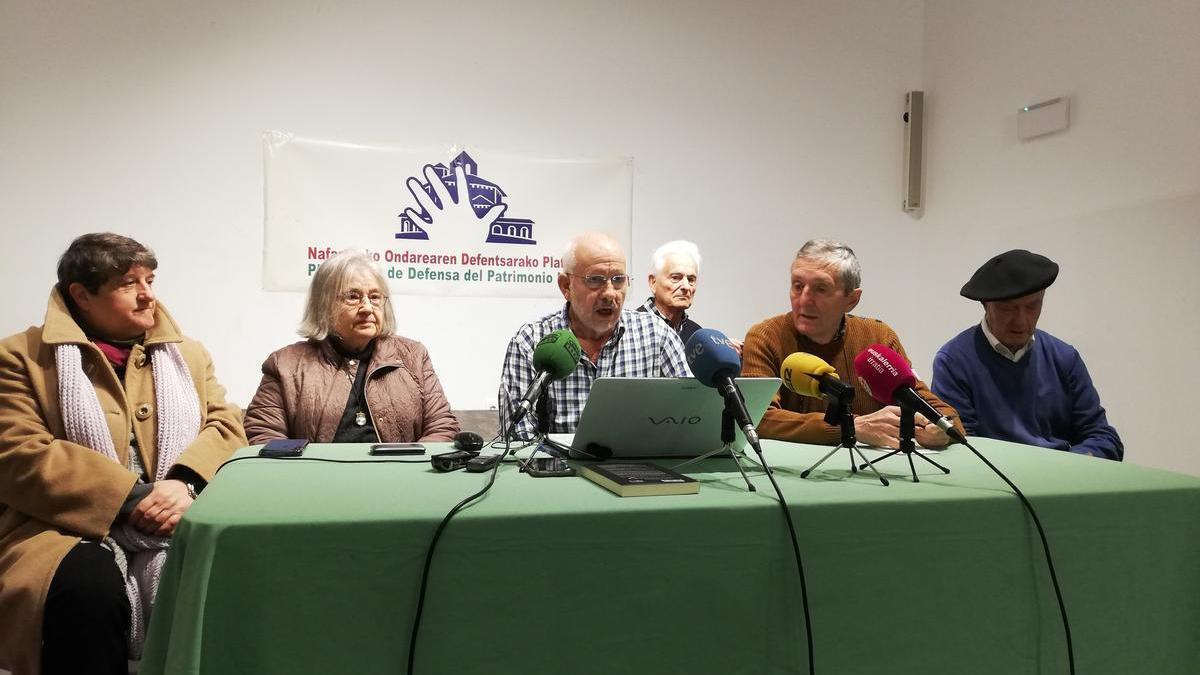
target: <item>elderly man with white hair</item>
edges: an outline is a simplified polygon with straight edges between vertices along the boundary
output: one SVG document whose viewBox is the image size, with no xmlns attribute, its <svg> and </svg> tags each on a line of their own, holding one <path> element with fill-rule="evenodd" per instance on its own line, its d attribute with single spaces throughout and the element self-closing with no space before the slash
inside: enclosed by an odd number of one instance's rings
<svg viewBox="0 0 1200 675">
<path fill-rule="evenodd" d="M 680 337 L 662 321 L 653 316 L 623 309 L 629 281 L 625 255 L 619 243 L 609 235 L 591 232 L 578 235 L 569 245 L 558 280 L 558 287 L 566 302 L 561 309 L 522 326 L 510 341 L 504 361 L 501 386 L 510 401 L 516 401 L 536 378 L 533 360 L 534 348 L 544 336 L 561 329 L 569 329 L 578 340 L 582 351 L 577 368 L 567 378 L 548 384 L 546 394 L 552 402 L 546 420 L 540 420 L 536 410 L 525 416 L 514 431 L 517 437 L 530 438 L 538 428 L 553 433 L 572 433 L 576 427 L 593 382 L 599 377 L 691 377 Z"/>
<path fill-rule="evenodd" d="M 697 244 L 684 240 L 675 240 L 666 243 L 657 248 L 652 255 L 652 271 L 647 277 L 652 294 L 636 311 L 654 314 L 667 323 L 680 337 L 685 344 L 694 333 L 703 327 L 688 316 L 687 310 L 693 305 L 698 282 L 701 257 Z M 731 338 L 730 343 L 741 354 L 742 342 Z"/>
<path fill-rule="evenodd" d="M 652 272 L 647 276 L 652 295 L 636 311 L 654 314 L 667 323 L 685 343 L 701 326 L 688 317 L 687 311 L 694 301 L 701 259 L 698 247 L 694 243 L 683 240 L 674 240 L 659 246 L 652 255 Z"/>
</svg>

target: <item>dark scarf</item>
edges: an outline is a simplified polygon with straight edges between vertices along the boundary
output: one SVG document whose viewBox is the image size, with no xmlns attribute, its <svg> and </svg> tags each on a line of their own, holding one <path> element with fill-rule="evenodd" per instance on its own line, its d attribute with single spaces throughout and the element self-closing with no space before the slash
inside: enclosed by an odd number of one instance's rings
<svg viewBox="0 0 1200 675">
<path fill-rule="evenodd" d="M 375 343 L 374 339 L 361 350 L 355 352 L 346 348 L 341 339 L 335 335 L 330 335 L 329 342 L 334 350 L 345 359 L 356 359 L 358 364 L 347 401 L 333 439 L 334 443 L 355 443 L 378 442 L 378 436 L 365 400 L 365 387 L 369 362 L 373 354 Z M 359 425 L 358 420 L 360 414 L 365 417 L 365 423 Z"/>
</svg>

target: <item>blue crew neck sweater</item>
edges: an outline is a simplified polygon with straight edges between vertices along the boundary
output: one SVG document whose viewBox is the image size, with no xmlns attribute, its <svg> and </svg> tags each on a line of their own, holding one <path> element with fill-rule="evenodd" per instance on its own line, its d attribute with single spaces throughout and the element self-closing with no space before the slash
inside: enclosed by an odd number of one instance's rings
<svg viewBox="0 0 1200 675">
<path fill-rule="evenodd" d="M 940 349 L 934 360 L 931 388 L 937 396 L 957 410 L 968 435 L 1005 440 L 1118 460 L 1123 458 L 1123 444 L 1115 429 L 1110 425 L 1086 367 L 1075 348 L 1043 331 L 1037 330 L 1032 348 L 1016 363 L 995 352 L 980 327 L 976 325 L 958 334 Z"/>
</svg>

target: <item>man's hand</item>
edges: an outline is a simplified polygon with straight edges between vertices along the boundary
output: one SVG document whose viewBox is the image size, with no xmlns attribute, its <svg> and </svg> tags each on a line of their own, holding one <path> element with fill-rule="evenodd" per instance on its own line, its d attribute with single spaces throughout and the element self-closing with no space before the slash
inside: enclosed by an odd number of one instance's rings
<svg viewBox="0 0 1200 675">
<path fill-rule="evenodd" d="M 507 209 L 506 205 L 498 204 L 490 208 L 481 218 L 477 216 L 471 200 L 469 187 L 464 168 L 460 165 L 454 168 L 455 192 L 457 200 L 452 197 L 448 188 L 430 165 L 426 165 L 423 171 L 424 177 L 436 196 L 436 200 L 427 193 L 418 179 L 414 177 L 407 178 L 406 185 L 418 204 L 429 216 L 430 220 L 422 218 L 420 209 L 406 208 L 404 213 L 416 224 L 433 225 L 439 229 L 447 231 L 452 230 L 467 231 L 476 230 L 486 232 L 492 223 L 503 215 Z"/>
<path fill-rule="evenodd" d="M 875 412 L 855 417 L 855 432 L 858 440 L 879 448 L 897 449 L 899 445 L 899 437 L 900 409 L 896 406 L 887 406 Z"/>
<path fill-rule="evenodd" d="M 921 446 L 925 448 L 937 449 L 947 446 L 950 442 L 949 436 L 939 427 L 931 423 L 923 416 L 918 413 L 915 416 L 915 430 L 914 434 L 916 442 Z"/>
<path fill-rule="evenodd" d="M 153 483 L 151 492 L 139 502 L 130 515 L 128 521 L 131 525 L 144 534 L 156 536 L 170 536 L 184 513 L 194 500 L 189 496 L 186 484 L 178 480 L 164 480 Z"/>
</svg>

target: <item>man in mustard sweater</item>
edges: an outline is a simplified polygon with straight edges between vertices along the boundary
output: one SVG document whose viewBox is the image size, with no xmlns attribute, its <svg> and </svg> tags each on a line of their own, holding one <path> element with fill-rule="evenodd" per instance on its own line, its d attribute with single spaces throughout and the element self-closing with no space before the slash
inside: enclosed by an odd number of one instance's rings
<svg viewBox="0 0 1200 675">
<path fill-rule="evenodd" d="M 852 249 L 836 241 L 812 239 L 801 248 L 791 266 L 791 311 L 762 321 L 748 331 L 744 345 L 742 375 L 748 377 L 778 377 L 783 359 L 795 352 L 807 352 L 823 359 L 836 369 L 842 380 L 853 383 L 856 391 L 853 407 L 857 440 L 877 447 L 896 448 L 899 444 L 899 407 L 879 404 L 862 388 L 854 374 L 853 359 L 866 348 L 876 343 L 885 345 L 908 358 L 895 332 L 881 321 L 848 314 L 861 299 L 861 267 Z M 825 402 L 781 389 L 757 427 L 761 437 L 805 443 L 835 445 L 841 440 L 838 428 L 824 423 Z M 950 439 L 937 427 L 917 415 L 916 441 L 924 447 L 935 448 L 947 445 Z M 936 398 L 923 381 L 917 381 L 916 391 L 940 413 L 951 418 L 961 431 L 955 410 Z"/>
</svg>

